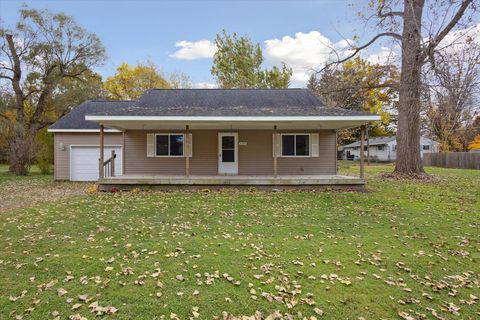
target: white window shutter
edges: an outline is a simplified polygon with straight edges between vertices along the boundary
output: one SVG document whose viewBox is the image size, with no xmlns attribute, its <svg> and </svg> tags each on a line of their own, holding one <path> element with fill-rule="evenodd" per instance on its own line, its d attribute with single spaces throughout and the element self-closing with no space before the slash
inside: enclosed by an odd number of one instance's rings
<svg viewBox="0 0 480 320">
<path fill-rule="evenodd" d="M 154 141 L 155 143 L 155 134 L 147 134 L 147 157 L 154 157 L 155 155 L 155 146 Z"/>
<path fill-rule="evenodd" d="M 272 135 L 273 139 L 273 154 L 274 158 L 276 154 L 277 157 L 279 157 L 281 156 L 281 134 L 274 134 Z"/>
<path fill-rule="evenodd" d="M 319 134 L 315 133 L 314 133 L 310 135 L 310 141 L 311 157 L 319 157 Z"/>
<path fill-rule="evenodd" d="M 193 153 L 193 145 L 192 134 L 190 133 L 191 134 L 186 134 L 186 139 L 185 152 L 185 156 L 190 157 L 192 157 Z"/>
</svg>

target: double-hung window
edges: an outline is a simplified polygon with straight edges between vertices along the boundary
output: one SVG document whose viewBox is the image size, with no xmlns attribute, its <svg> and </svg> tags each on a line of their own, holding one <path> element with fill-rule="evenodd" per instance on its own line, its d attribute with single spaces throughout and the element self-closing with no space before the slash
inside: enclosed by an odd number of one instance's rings
<svg viewBox="0 0 480 320">
<path fill-rule="evenodd" d="M 155 155 L 159 157 L 182 157 L 184 154 L 184 148 L 185 134 L 155 134 Z"/>
<path fill-rule="evenodd" d="M 282 134 L 281 145 L 281 151 L 282 156 L 287 157 L 306 157 L 310 156 L 310 134 Z"/>
</svg>

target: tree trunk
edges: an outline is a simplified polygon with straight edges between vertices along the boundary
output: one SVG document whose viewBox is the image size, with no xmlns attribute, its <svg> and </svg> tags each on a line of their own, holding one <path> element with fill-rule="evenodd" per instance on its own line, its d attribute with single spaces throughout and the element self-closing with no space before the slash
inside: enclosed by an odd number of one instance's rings
<svg viewBox="0 0 480 320">
<path fill-rule="evenodd" d="M 424 0 L 405 0 L 404 11 L 404 19 L 402 49 L 402 68 L 400 84 L 397 137 L 397 155 L 396 160 L 395 173 L 412 176 L 424 174 L 424 170 L 420 155 L 420 126 L 421 70 L 424 58 L 421 43 L 421 33 L 422 13 L 424 5 Z"/>
<path fill-rule="evenodd" d="M 9 171 L 18 175 L 27 175 L 30 167 L 34 159 L 35 152 L 34 147 L 35 134 L 30 134 L 26 135 L 19 133 L 11 140 L 9 147 Z"/>
</svg>

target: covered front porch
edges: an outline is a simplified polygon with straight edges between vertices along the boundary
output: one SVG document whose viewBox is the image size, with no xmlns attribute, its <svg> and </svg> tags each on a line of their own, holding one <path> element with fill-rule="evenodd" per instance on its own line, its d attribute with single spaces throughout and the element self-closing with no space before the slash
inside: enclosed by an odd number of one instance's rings
<svg viewBox="0 0 480 320">
<path fill-rule="evenodd" d="M 124 190 L 136 188 L 147 189 L 154 188 L 159 189 L 180 188 L 184 189 L 223 188 L 228 186 L 269 189 L 323 189 L 327 188 L 348 189 L 362 189 L 366 183 L 363 173 L 363 155 L 358 177 L 339 175 L 337 170 L 336 153 L 336 131 L 346 128 L 360 126 L 364 135 L 365 125 L 370 119 L 362 117 L 349 120 L 334 118 L 312 120 L 298 119 L 239 120 L 183 119 L 157 119 L 152 121 L 95 119 L 100 123 L 99 185 L 101 190 L 109 191 L 113 188 Z M 103 145 L 104 127 L 114 128 L 123 131 L 124 136 L 123 161 L 124 169 L 122 175 L 115 175 L 115 154 L 111 155 L 108 159 L 104 158 Z M 176 137 L 174 142 L 181 145 L 180 149 L 175 151 L 175 156 L 160 154 L 163 137 Z M 291 148 L 285 148 L 287 142 L 291 142 Z M 303 149 L 299 148 L 301 142 L 307 142 L 302 145 Z"/>
<path fill-rule="evenodd" d="M 329 188 L 361 190 L 366 182 L 364 178 L 341 175 L 283 175 L 279 176 L 267 175 L 217 175 L 200 176 L 151 175 L 130 175 L 111 176 L 103 178 L 99 180 L 100 189 L 104 191 L 108 191 L 114 188 L 121 190 L 126 190 L 137 188 L 147 189 L 157 187 L 161 189 L 171 187 L 194 188 L 229 187 L 227 186 L 246 187 L 254 187 L 262 189 L 291 189 L 306 188 L 310 189 L 321 188 Z"/>
</svg>

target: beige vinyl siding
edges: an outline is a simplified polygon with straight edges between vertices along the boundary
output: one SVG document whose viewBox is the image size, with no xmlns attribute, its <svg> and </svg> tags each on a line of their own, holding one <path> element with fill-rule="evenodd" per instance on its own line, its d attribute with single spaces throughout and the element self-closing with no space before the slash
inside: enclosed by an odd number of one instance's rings
<svg viewBox="0 0 480 320">
<path fill-rule="evenodd" d="M 185 157 L 170 158 L 166 157 L 147 157 L 146 142 L 147 133 L 171 133 L 184 131 L 153 131 L 131 130 L 125 132 L 124 163 L 124 174 L 185 175 Z M 273 175 L 272 136 L 274 130 L 238 130 L 238 142 L 246 142 L 246 145 L 238 145 L 239 169 L 239 175 Z M 310 175 L 315 174 L 336 174 L 335 161 L 336 150 L 335 141 L 335 132 L 331 130 L 309 131 L 298 130 L 294 132 L 314 132 L 319 133 L 319 157 L 293 158 L 278 158 L 278 174 Z M 191 130 L 193 143 L 193 155 L 190 159 L 190 175 L 218 175 L 218 133 L 226 131 L 210 130 Z"/>
<path fill-rule="evenodd" d="M 214 175 L 218 174 L 218 131 L 210 130 L 199 130 L 197 131 L 192 131 L 192 148 L 193 146 L 192 156 L 190 160 L 191 175 Z"/>
<path fill-rule="evenodd" d="M 70 180 L 70 145 L 99 146 L 99 133 L 83 133 L 79 132 L 71 133 L 62 133 L 58 132 L 54 134 L 54 178 L 57 180 Z M 123 140 L 122 133 L 105 133 L 105 145 L 123 146 Z M 64 143 L 64 150 L 60 150 L 60 144 Z"/>
<path fill-rule="evenodd" d="M 239 174 L 244 175 L 273 175 L 273 131 L 265 130 L 249 130 L 247 131 L 239 131 L 239 142 L 245 142 L 248 144 L 238 146 L 239 150 L 238 152 L 239 164 Z"/>
</svg>

